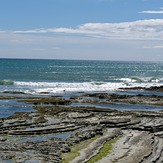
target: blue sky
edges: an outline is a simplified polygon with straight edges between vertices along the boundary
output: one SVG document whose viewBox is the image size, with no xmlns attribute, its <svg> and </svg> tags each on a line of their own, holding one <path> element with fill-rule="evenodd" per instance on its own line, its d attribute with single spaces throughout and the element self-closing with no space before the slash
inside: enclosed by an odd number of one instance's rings
<svg viewBox="0 0 163 163">
<path fill-rule="evenodd" d="M 163 0 L 13 0 L 0 0 L 0 58 L 24 58 L 75 59 L 116 60 L 152 61 L 163 61 Z"/>
</svg>

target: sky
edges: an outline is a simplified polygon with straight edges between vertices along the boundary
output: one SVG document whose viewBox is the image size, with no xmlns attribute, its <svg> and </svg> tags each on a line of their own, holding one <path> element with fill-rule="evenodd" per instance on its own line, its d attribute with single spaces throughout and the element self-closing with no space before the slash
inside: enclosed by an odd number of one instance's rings
<svg viewBox="0 0 163 163">
<path fill-rule="evenodd" d="M 0 0 L 0 58 L 18 58 L 51 59 L 100 60 L 145 61 L 163 61 L 163 0 Z"/>
</svg>

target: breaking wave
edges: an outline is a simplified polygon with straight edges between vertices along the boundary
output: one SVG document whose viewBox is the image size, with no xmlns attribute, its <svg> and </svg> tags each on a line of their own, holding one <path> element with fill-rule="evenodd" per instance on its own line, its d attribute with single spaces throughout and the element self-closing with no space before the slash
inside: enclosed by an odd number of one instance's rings
<svg viewBox="0 0 163 163">
<path fill-rule="evenodd" d="M 132 78 L 121 78 L 120 80 L 124 82 L 131 83 L 156 83 L 163 82 L 163 78 L 159 79 L 159 78 L 152 77 L 144 78 L 134 77 L 130 77 Z"/>
<path fill-rule="evenodd" d="M 105 92 L 116 91 L 120 88 L 133 87 L 149 87 L 158 85 L 158 86 L 162 84 L 163 83 L 153 82 L 135 82 L 131 81 L 131 82 L 127 82 L 123 80 L 124 81 L 118 82 L 70 82 L 72 83 L 64 82 L 15 82 L 15 86 L 17 85 L 20 89 L 20 87 L 24 88 L 28 88 L 28 91 L 29 89 L 31 93 L 44 93 L 42 92 L 49 93 L 55 93 L 74 92 Z M 128 81 L 128 79 L 126 80 Z"/>
<path fill-rule="evenodd" d="M 79 83 L 73 82 L 75 83 L 58 82 L 15 82 L 15 85 L 24 86 L 32 88 L 34 91 L 38 93 L 43 92 L 57 93 L 66 92 L 79 92 L 84 91 L 82 92 L 105 91 L 111 91 L 116 90 L 120 87 L 126 86 L 125 85 L 124 83 L 120 83 L 102 82 L 98 82 L 100 83 L 94 82 L 83 82 Z"/>
<path fill-rule="evenodd" d="M 90 82 L 50 82 L 44 81 L 46 82 L 40 81 L 16 81 L 4 80 L 0 80 L 0 92 L 9 91 L 15 91 L 33 94 L 48 93 L 53 94 L 69 92 L 110 92 L 119 90 L 119 88 L 138 87 L 144 87 L 159 86 L 163 84 L 163 79 L 153 78 L 140 78 L 134 77 L 132 78 L 122 78 L 113 80 L 109 82 L 105 82 L 101 81 L 101 82 L 94 81 Z"/>
</svg>

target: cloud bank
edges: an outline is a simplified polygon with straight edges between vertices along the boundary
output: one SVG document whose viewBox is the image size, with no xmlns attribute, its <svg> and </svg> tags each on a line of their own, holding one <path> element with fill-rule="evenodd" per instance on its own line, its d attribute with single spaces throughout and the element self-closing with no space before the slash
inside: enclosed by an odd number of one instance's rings
<svg viewBox="0 0 163 163">
<path fill-rule="evenodd" d="M 37 29 L 22 31 L 14 31 L 14 33 L 19 34 L 34 34 L 57 33 L 67 34 L 76 35 L 83 35 L 88 36 L 105 38 L 120 39 L 127 39 L 146 40 L 163 40 L 163 19 L 151 19 L 147 20 L 140 20 L 131 22 L 113 23 L 89 23 L 83 24 L 75 28 L 57 28 L 41 29 Z"/>
<path fill-rule="evenodd" d="M 124 60 L 143 60 L 158 61 L 163 60 L 162 50 L 163 48 L 163 19 L 151 19 L 147 20 L 140 20 L 131 22 L 113 23 L 88 23 L 80 25 L 74 28 L 58 28 L 38 29 L 15 31 L 0 31 L 0 42 L 1 46 L 0 51 L 0 57 L 17 58 L 38 58 L 69 59 L 85 59 Z"/>
</svg>

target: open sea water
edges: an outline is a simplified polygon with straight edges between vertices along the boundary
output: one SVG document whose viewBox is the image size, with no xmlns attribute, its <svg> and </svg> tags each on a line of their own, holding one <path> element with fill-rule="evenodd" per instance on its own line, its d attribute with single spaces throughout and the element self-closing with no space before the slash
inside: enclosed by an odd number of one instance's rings
<svg viewBox="0 0 163 163">
<path fill-rule="evenodd" d="M 9 91 L 18 91 L 33 94 L 38 94 L 44 92 L 48 92 L 51 94 L 80 92 L 107 92 L 116 91 L 122 87 L 130 87 L 141 86 L 143 87 L 158 86 L 163 84 L 163 62 L 142 62 L 102 61 L 95 61 L 73 60 L 48 60 L 26 59 L 0 59 L 0 92 Z"/>
<path fill-rule="evenodd" d="M 110 61 L 89 61 L 67 60 L 51 60 L 17 59 L 0 59 L 0 94 L 4 95 L 3 92 L 22 92 L 33 95 L 57 95 L 70 98 L 73 95 L 77 95 L 83 93 L 105 92 L 108 93 L 135 94 L 144 94 L 149 95 L 154 94 L 159 95 L 163 95 L 163 92 L 154 92 L 139 90 L 131 91 L 127 91 L 119 90 L 119 88 L 132 87 L 145 87 L 158 86 L 163 85 L 163 63 L 159 62 L 132 62 Z M 33 107 L 25 103 L 21 103 L 14 100 L 0 100 L 0 118 L 8 117 L 12 115 L 16 112 L 34 112 Z M 161 106 L 136 105 L 126 104 L 107 104 L 105 105 L 95 105 L 94 107 L 117 109 L 118 110 L 138 110 L 159 111 L 163 109 Z M 77 106 L 83 105 L 85 106 L 89 106 L 89 104 L 79 104 L 78 102 Z"/>
</svg>

